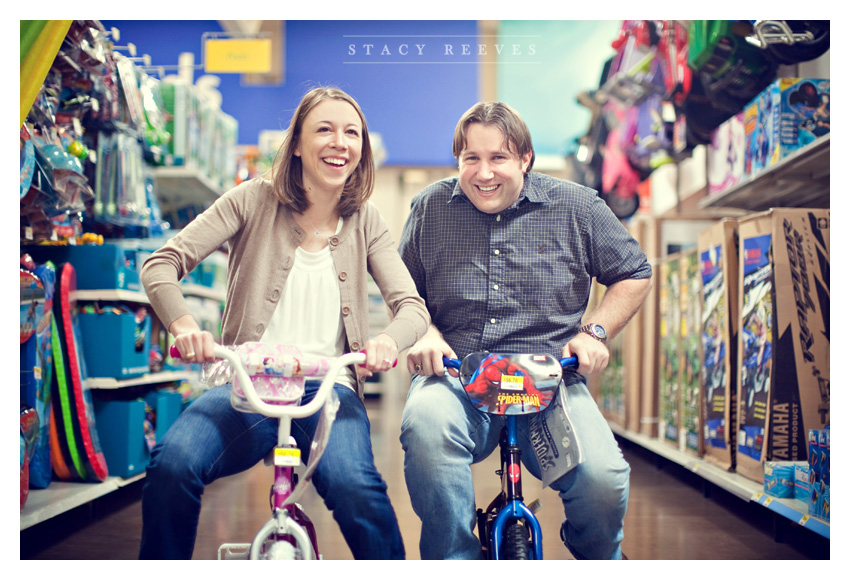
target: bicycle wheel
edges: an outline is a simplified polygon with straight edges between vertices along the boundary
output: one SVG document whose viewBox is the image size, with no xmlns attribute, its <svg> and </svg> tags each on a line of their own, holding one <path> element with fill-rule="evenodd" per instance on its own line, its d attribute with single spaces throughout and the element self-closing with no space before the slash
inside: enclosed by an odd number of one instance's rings
<svg viewBox="0 0 850 580">
<path fill-rule="evenodd" d="M 501 551 L 505 560 L 526 560 L 530 559 L 530 540 L 528 531 L 525 525 L 520 521 L 515 521 L 506 527 L 504 537 L 502 541 L 502 547 Z"/>
<path fill-rule="evenodd" d="M 267 545 L 264 554 L 264 559 L 271 560 L 301 560 L 300 550 L 290 541 L 280 539 Z"/>
</svg>

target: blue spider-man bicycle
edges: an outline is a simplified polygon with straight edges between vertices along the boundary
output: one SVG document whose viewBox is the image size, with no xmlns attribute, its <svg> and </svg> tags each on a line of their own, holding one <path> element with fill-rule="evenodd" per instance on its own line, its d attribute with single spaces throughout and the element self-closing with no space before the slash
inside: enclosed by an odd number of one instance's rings
<svg viewBox="0 0 850 580">
<path fill-rule="evenodd" d="M 484 558 L 496 560 L 515 560 L 542 559 L 542 536 L 540 524 L 533 512 L 523 501 L 521 475 L 520 450 L 517 440 L 517 416 L 542 412 L 555 396 L 565 368 L 574 368 L 579 365 L 575 356 L 558 360 L 549 355 L 515 354 L 496 354 L 484 352 L 471 354 L 461 360 L 443 357 L 444 366 L 459 370 L 460 380 L 472 402 L 481 412 L 505 416 L 505 425 L 500 439 L 501 469 L 496 473 L 501 477 L 502 490 L 485 510 L 477 509 L 478 532 Z"/>
</svg>

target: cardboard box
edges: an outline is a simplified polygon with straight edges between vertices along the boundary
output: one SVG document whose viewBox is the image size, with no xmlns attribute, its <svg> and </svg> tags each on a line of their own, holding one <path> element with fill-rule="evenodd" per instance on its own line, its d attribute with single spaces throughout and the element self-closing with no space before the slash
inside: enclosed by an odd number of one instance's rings
<svg viewBox="0 0 850 580">
<path fill-rule="evenodd" d="M 761 145 L 764 138 L 763 134 L 760 130 L 759 111 L 759 97 L 757 96 L 744 107 L 743 113 L 745 149 L 744 168 L 744 178 L 751 177 L 763 169 L 764 165 L 764 151 Z"/>
<path fill-rule="evenodd" d="M 98 436 L 110 476 L 127 478 L 144 472 L 150 460 L 150 450 L 146 441 L 146 428 L 149 432 L 153 423 L 146 424 L 147 415 L 145 402 L 141 400 L 125 401 L 114 400 L 106 401 L 95 399 L 93 403 Z"/>
<path fill-rule="evenodd" d="M 661 260 L 659 267 L 659 298 L 658 302 L 659 330 L 658 364 L 659 372 L 658 392 L 659 408 L 659 439 L 677 448 L 679 447 L 681 362 L 679 346 L 681 319 L 680 294 L 681 290 L 679 262 L 680 253 L 676 253 Z"/>
<path fill-rule="evenodd" d="M 636 369 L 638 385 L 636 396 L 640 402 L 639 430 L 641 434 L 653 438 L 659 438 L 661 404 L 659 400 L 661 375 L 659 357 L 661 324 L 660 311 L 660 289 L 663 285 L 661 265 L 668 257 L 697 245 L 699 231 L 714 224 L 716 220 L 681 218 L 662 218 L 637 215 L 630 227 L 640 235 L 639 241 L 653 270 L 651 290 L 640 311 L 630 324 L 636 324 L 634 330 L 639 346 L 640 369 Z M 641 227 L 635 226 L 638 221 Z"/>
<path fill-rule="evenodd" d="M 110 392 L 108 398 L 98 397 L 92 399 L 99 440 L 107 465 L 109 475 L 126 478 L 142 473 L 149 464 L 151 451 L 157 442 L 161 441 L 183 410 L 183 396 L 175 391 L 163 389 L 150 391 L 144 397 L 127 400 L 120 391 Z"/>
<path fill-rule="evenodd" d="M 680 323 L 679 328 L 680 389 L 679 412 L 679 448 L 688 453 L 701 458 L 703 452 L 703 441 L 701 411 L 701 396 L 700 371 L 702 365 L 701 317 L 702 303 L 699 298 L 701 283 L 699 271 L 699 251 L 694 247 L 681 253 L 679 259 L 679 281 L 681 285 L 679 296 Z"/>
<path fill-rule="evenodd" d="M 810 430 L 808 435 L 809 449 L 808 465 L 810 478 L 809 495 L 807 499 L 808 514 L 830 521 L 830 427 L 818 430 L 814 429 Z"/>
<path fill-rule="evenodd" d="M 767 135 L 764 166 L 769 167 L 818 138 L 830 132 L 830 79 L 796 78 L 779 78 L 764 89 L 760 113 L 764 118 L 762 124 Z"/>
<path fill-rule="evenodd" d="M 743 111 L 726 120 L 712 132 L 712 140 L 707 151 L 707 177 L 709 189 L 709 196 L 727 190 L 741 181 L 745 175 L 746 139 L 744 115 Z"/>
<path fill-rule="evenodd" d="M 799 462 L 795 467 L 794 480 L 794 484 L 795 488 L 794 493 L 794 498 L 797 500 L 808 504 L 809 498 L 811 492 L 810 475 L 810 468 L 808 463 Z"/>
<path fill-rule="evenodd" d="M 86 366 L 87 377 L 126 379 L 140 376 L 149 372 L 151 316 L 147 313 L 139 322 L 135 313 L 129 311 L 117 312 L 110 309 L 100 313 L 80 312 L 77 317 L 82 339 L 82 351 Z"/>
<path fill-rule="evenodd" d="M 161 389 L 152 391 L 145 396 L 145 401 L 153 411 L 154 415 L 154 436 L 156 442 L 160 442 L 169 429 L 183 410 L 183 396 L 179 392 Z"/>
<path fill-rule="evenodd" d="M 787 462 L 767 461 L 764 465 L 764 492 L 774 497 L 783 498 L 794 498 L 794 475 L 797 462 Z"/>
<path fill-rule="evenodd" d="M 101 245 L 55 246 L 34 246 L 27 249 L 36 262 L 45 262 L 49 260 L 56 264 L 69 261 L 75 269 L 76 277 L 76 289 L 81 290 L 92 290 L 115 289 L 134 291 L 142 291 L 138 272 L 135 267 L 135 250 L 114 244 L 105 244 Z"/>
<path fill-rule="evenodd" d="M 700 255 L 702 316 L 700 333 L 703 341 L 702 367 L 701 372 L 704 457 L 706 461 L 728 470 L 734 470 L 736 465 L 737 370 L 738 310 L 738 251 L 737 220 L 725 217 L 715 225 L 700 231 L 697 249 Z"/>
<path fill-rule="evenodd" d="M 658 359 L 659 326 L 658 307 L 659 268 L 656 258 L 659 254 L 658 246 L 660 237 L 658 220 L 645 218 L 642 222 L 641 237 L 641 245 L 648 258 L 653 270 L 651 290 L 640 312 L 640 336 L 641 358 L 645 361 L 640 370 L 639 398 L 640 402 L 639 432 L 647 437 L 658 438 L 658 401 L 659 397 L 658 378 L 658 367 L 655 363 Z"/>
<path fill-rule="evenodd" d="M 829 388 L 830 360 L 829 337 L 829 210 L 780 208 L 741 218 L 739 222 L 740 330 L 738 344 L 739 385 L 738 390 L 737 471 L 748 478 L 761 482 L 764 461 L 795 461 L 807 458 L 807 434 L 810 429 L 822 429 L 829 424 Z"/>
</svg>

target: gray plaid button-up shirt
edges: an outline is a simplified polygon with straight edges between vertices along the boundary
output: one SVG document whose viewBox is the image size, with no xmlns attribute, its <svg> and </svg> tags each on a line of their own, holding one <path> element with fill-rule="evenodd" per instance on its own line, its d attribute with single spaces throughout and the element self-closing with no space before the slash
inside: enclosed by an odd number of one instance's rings
<svg viewBox="0 0 850 580">
<path fill-rule="evenodd" d="M 457 177 L 448 178 L 428 186 L 413 198 L 410 214 L 401 237 L 399 251 L 431 313 L 432 321 L 459 357 L 481 350 L 506 353 L 547 353 L 559 359 L 564 344 L 576 334 L 588 302 L 593 277 L 606 287 L 625 279 L 649 278 L 652 270 L 642 249 L 593 189 L 539 173 L 529 173 L 517 203 L 498 215 L 479 212 L 462 192 Z"/>
</svg>

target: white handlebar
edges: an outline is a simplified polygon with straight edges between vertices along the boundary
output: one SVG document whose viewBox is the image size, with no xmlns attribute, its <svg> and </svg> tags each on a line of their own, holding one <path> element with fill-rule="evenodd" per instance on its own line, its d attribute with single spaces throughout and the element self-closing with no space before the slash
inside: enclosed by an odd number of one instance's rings
<svg viewBox="0 0 850 580">
<path fill-rule="evenodd" d="M 348 353 L 334 359 L 315 396 L 310 402 L 304 405 L 274 405 L 264 402 L 259 396 L 237 353 L 220 345 L 214 345 L 214 355 L 227 360 L 238 378 L 248 403 L 255 411 L 266 416 L 280 418 L 284 417 L 301 418 L 310 416 L 317 412 L 324 404 L 331 391 L 337 377 L 347 365 L 365 363 L 366 357 L 365 353 Z"/>
</svg>

